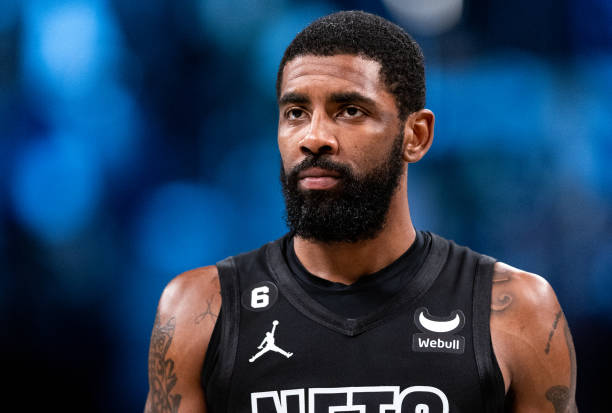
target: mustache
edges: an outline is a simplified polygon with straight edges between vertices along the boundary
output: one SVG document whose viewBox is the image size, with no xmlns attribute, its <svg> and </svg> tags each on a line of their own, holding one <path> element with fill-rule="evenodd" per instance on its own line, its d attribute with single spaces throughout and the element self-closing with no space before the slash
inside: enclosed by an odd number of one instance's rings
<svg viewBox="0 0 612 413">
<path fill-rule="evenodd" d="M 307 169 L 315 167 L 332 171 L 337 172 L 341 178 L 354 175 L 351 168 L 347 165 L 331 161 L 328 157 L 315 157 L 311 156 L 306 158 L 293 168 L 290 172 L 288 178 L 289 181 L 297 181 L 299 173 Z"/>
</svg>

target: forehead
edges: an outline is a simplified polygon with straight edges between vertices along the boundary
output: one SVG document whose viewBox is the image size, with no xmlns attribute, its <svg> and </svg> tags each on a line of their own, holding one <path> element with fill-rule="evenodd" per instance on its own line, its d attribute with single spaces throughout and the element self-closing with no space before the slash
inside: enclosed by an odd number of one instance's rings
<svg viewBox="0 0 612 413">
<path fill-rule="evenodd" d="M 281 96 L 286 93 L 335 89 L 339 90 L 354 89 L 371 96 L 387 93 L 380 79 L 380 64 L 376 61 L 353 55 L 316 56 L 312 55 L 304 55 L 295 58 L 288 62 L 283 70 L 280 92 Z"/>
</svg>

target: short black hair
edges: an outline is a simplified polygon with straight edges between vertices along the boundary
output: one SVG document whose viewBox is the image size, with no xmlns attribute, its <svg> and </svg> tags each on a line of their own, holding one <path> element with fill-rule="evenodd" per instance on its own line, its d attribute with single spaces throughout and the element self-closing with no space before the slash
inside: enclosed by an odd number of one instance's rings
<svg viewBox="0 0 612 413">
<path fill-rule="evenodd" d="M 352 54 L 376 61 L 381 65 L 380 76 L 388 91 L 394 95 L 399 112 L 399 117 L 402 122 L 409 114 L 425 107 L 425 78 L 423 53 L 414 39 L 399 26 L 379 16 L 361 11 L 341 11 L 317 19 L 301 31 L 286 49 L 278 70 L 276 86 L 277 98 L 280 98 L 280 90 L 284 67 L 290 60 L 303 55 L 330 56 L 341 54 Z"/>
</svg>

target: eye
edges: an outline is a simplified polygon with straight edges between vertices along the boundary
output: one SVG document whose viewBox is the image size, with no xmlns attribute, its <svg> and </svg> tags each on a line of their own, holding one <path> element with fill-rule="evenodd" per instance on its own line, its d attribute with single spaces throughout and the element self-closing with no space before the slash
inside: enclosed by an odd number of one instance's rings
<svg viewBox="0 0 612 413">
<path fill-rule="evenodd" d="M 286 116 L 289 120 L 293 120 L 302 118 L 304 114 L 304 110 L 298 108 L 294 108 L 287 111 Z"/>
<path fill-rule="evenodd" d="M 352 106 L 348 106 L 348 107 L 343 108 L 339 115 L 350 118 L 356 118 L 365 115 L 365 113 L 360 109 L 356 107 Z"/>
</svg>

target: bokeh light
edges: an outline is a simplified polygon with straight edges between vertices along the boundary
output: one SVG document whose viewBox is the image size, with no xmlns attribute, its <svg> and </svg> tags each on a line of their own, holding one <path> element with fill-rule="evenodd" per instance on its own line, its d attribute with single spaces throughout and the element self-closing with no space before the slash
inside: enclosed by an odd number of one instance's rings
<svg viewBox="0 0 612 413">
<path fill-rule="evenodd" d="M 71 129 L 77 131 L 81 137 L 81 144 L 87 146 L 95 155 L 98 161 L 105 171 L 124 180 L 126 179 L 126 171 L 130 171 L 132 163 L 138 158 L 142 141 L 140 133 L 141 123 L 140 110 L 131 94 L 123 87 L 115 82 L 103 82 L 98 85 L 95 90 L 83 96 L 78 100 L 73 102 L 65 102 L 54 107 L 48 108 L 52 122 L 59 125 L 69 125 Z"/>
<path fill-rule="evenodd" d="M 17 159 L 17 167 L 12 182 L 12 196 L 15 212 L 23 224 L 42 240 L 52 243 L 64 242 L 75 236 L 90 220 L 101 194 L 102 185 L 99 167 L 93 155 L 80 141 L 80 137 L 67 132 L 31 142 L 26 144 Z"/>
<path fill-rule="evenodd" d="M 392 15 L 405 25 L 410 32 L 415 34 L 432 36 L 441 34 L 451 29 L 460 21 L 463 10 L 463 0 L 438 0 L 434 1 L 426 0 L 383 0 L 383 4 L 388 8 Z"/>
<path fill-rule="evenodd" d="M 174 275 L 192 268 L 206 264 L 212 264 L 222 258 L 225 243 L 229 235 L 227 231 L 234 217 L 233 206 L 224 195 L 211 188 L 193 183 L 173 182 L 162 186 L 155 191 L 139 215 L 135 231 L 135 242 L 138 247 L 140 259 L 145 266 L 161 274 Z"/>
<path fill-rule="evenodd" d="M 25 28 L 24 61 L 25 75 L 35 87 L 40 87 L 60 96 L 74 97 L 90 89 L 100 77 L 107 75 L 112 68 L 114 55 L 118 50 L 114 22 L 104 6 L 105 2 L 68 0 L 58 1 L 26 2 L 25 13 Z"/>
<path fill-rule="evenodd" d="M 259 139 L 255 137 L 254 141 L 242 146 L 227 154 L 218 169 L 216 180 L 218 186 L 223 188 L 233 195 L 234 202 L 238 205 L 248 205 L 248 213 L 253 219 L 243 219 L 235 230 L 240 231 L 241 236 L 234 241 L 244 251 L 256 248 L 267 240 L 276 239 L 283 235 L 287 229 L 282 219 L 284 207 L 279 177 L 280 169 L 280 156 L 274 139 Z"/>
<path fill-rule="evenodd" d="M 279 12 L 284 9 L 285 0 L 208 0 L 200 2 L 201 23 L 208 38 L 216 42 L 224 53 L 232 54 L 249 44 L 253 35 L 271 20 L 281 19 Z"/>
<path fill-rule="evenodd" d="M 538 146 L 550 145 L 545 139 L 533 139 L 534 136 L 545 136 L 547 116 L 555 108 L 554 101 L 553 75 L 547 65 L 534 56 L 518 53 L 504 53 L 497 55 L 477 58 L 463 64 L 458 64 L 451 67 L 431 65 L 427 71 L 428 99 L 427 107 L 431 108 L 437 116 L 435 154 L 448 150 L 455 151 L 469 151 L 486 147 L 490 148 L 504 146 L 503 151 L 521 153 L 527 144 L 531 150 Z M 498 96 L 494 103 L 482 96 Z M 447 138 L 461 136 L 461 140 Z"/>
<path fill-rule="evenodd" d="M 285 9 L 281 16 L 268 22 L 261 33 L 257 38 L 250 57 L 250 63 L 252 80 L 262 95 L 269 97 L 275 97 L 275 84 L 278 67 L 285 49 L 297 33 L 305 26 L 319 17 L 334 11 L 328 3 L 318 2 L 303 6 L 296 6 Z"/>
</svg>

